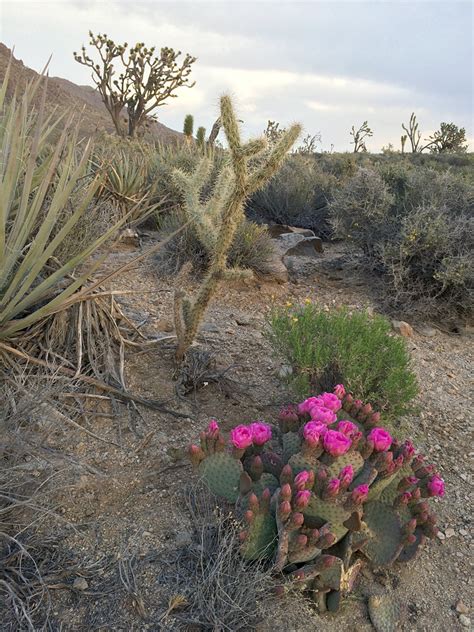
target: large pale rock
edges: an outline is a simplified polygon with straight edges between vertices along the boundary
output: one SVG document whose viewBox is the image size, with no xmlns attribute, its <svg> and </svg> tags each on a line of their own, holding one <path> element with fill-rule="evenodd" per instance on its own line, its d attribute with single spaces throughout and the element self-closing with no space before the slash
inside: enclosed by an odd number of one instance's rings
<svg viewBox="0 0 474 632">
<path fill-rule="evenodd" d="M 392 327 L 396 332 L 405 337 L 412 337 L 414 333 L 413 328 L 408 323 L 404 321 L 392 320 Z"/>
<path fill-rule="evenodd" d="M 314 257 L 323 251 L 321 239 L 314 236 L 306 236 L 300 233 L 286 233 L 281 235 L 274 240 L 277 249 L 282 256 L 299 256 Z"/>
<path fill-rule="evenodd" d="M 268 232 L 272 238 L 276 238 L 283 234 L 291 233 L 295 233 L 300 234 L 304 236 L 311 237 L 316 237 L 313 231 L 309 229 L 294 227 L 288 225 L 278 224 L 274 224 L 267 227 Z"/>
</svg>

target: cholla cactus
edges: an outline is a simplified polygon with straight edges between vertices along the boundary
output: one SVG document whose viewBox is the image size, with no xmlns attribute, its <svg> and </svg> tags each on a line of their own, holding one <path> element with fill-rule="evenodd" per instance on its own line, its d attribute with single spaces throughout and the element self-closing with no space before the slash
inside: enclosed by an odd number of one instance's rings
<svg viewBox="0 0 474 632">
<path fill-rule="evenodd" d="M 242 271 L 227 268 L 227 255 L 232 244 L 236 229 L 244 217 L 244 201 L 254 192 L 265 185 L 279 168 L 286 154 L 300 134 L 301 129 L 300 125 L 294 125 L 285 132 L 279 141 L 254 171 L 249 171 L 248 162 L 263 152 L 267 146 L 264 138 L 251 140 L 246 143 L 241 142 L 239 126 L 229 97 L 224 95 L 221 99 L 221 119 L 228 142 L 230 159 L 229 164 L 223 168 L 218 178 L 212 194 L 206 202 L 201 203 L 201 192 L 208 179 L 211 166 L 209 158 L 203 158 L 192 175 L 175 169 L 174 175 L 175 181 L 184 194 L 185 212 L 197 231 L 198 237 L 210 254 L 210 264 L 208 274 L 193 302 L 186 300 L 182 291 L 176 292 L 174 315 L 178 345 L 176 353 L 177 360 L 181 360 L 194 339 L 205 311 L 220 281 L 225 278 L 232 278 L 243 275 Z"/>
<path fill-rule="evenodd" d="M 288 406 L 280 412 L 277 426 L 258 422 L 233 428 L 228 447 L 214 419 L 201 435 L 201 446 L 190 447 L 190 456 L 213 493 L 234 503 L 245 524 L 241 537 L 241 553 L 246 559 L 272 558 L 277 572 L 289 571 L 288 581 L 277 589 L 284 593 L 289 585 L 298 587 L 312 595 L 321 609 L 337 610 L 341 596 L 350 591 L 361 567 L 370 562 L 374 568 L 412 559 L 425 539 L 437 535 L 435 520 L 427 501 L 428 497 L 444 495 L 444 483 L 432 465 L 425 464 L 423 456 L 417 455 L 410 441 L 398 442 L 380 424 L 380 414 L 345 391 L 341 384 L 332 392 L 309 398 L 297 406 Z"/>
</svg>

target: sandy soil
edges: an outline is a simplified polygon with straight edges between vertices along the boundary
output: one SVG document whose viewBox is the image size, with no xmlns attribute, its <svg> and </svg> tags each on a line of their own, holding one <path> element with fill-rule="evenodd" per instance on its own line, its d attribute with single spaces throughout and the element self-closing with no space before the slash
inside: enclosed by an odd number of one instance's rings
<svg viewBox="0 0 474 632">
<path fill-rule="evenodd" d="M 144 408 L 133 414 L 121 407 L 118 419 L 99 419 L 85 426 L 105 440 L 99 441 L 71 428 L 50 438 L 51 445 L 66 449 L 101 472 L 98 476 L 85 471 L 73 488 L 59 494 L 60 512 L 72 527 L 65 528 L 64 546 L 90 559 L 90 572 L 84 574 L 87 584 L 80 590 L 56 591 L 51 616 L 54 630 L 177 630 L 172 616 L 163 617 L 169 596 L 160 578 L 163 571 L 158 561 L 163 552 L 185 545 L 189 537 L 189 519 L 180 501 L 180 492 L 195 476 L 185 457 L 185 449 L 213 415 L 226 427 L 258 418 L 272 419 L 282 403 L 292 399 L 278 375 L 282 366 L 263 334 L 265 315 L 272 302 L 299 301 L 309 298 L 320 306 L 345 304 L 354 309 L 375 308 L 371 280 L 337 263 L 340 252 L 331 248 L 304 277 L 284 285 L 250 283 L 222 289 L 208 314 L 198 342 L 216 355 L 218 367 L 233 366 L 228 375 L 236 381 L 230 390 L 211 383 L 194 394 L 179 399 L 174 392 L 172 340 L 159 343 L 146 353 L 131 354 L 126 363 L 127 381 L 131 391 L 146 397 L 168 401 L 168 405 L 186 416 L 178 418 Z M 400 630 L 442 632 L 467 629 L 473 589 L 472 526 L 472 405 L 472 339 L 437 331 L 433 337 L 416 333 L 409 343 L 421 386 L 421 415 L 402 420 L 403 431 L 438 465 L 448 487 L 445 499 L 438 504 L 441 537 L 428 543 L 416 561 L 374 576 L 367 575 L 336 617 L 318 615 L 308 604 L 278 608 L 257 628 L 262 632 L 280 630 L 337 632 L 373 630 L 367 616 L 365 595 L 380 589 L 393 591 L 406 610 Z M 145 322 L 141 330 L 148 335 L 170 336 L 173 288 L 171 281 L 159 277 L 150 260 L 129 271 L 115 282 L 115 288 L 137 291 L 119 298 L 125 312 L 136 322 Z M 107 265 L 112 268 L 136 255 L 136 250 L 115 251 Z M 460 600 L 467 606 L 464 618 L 454 609 Z"/>
</svg>

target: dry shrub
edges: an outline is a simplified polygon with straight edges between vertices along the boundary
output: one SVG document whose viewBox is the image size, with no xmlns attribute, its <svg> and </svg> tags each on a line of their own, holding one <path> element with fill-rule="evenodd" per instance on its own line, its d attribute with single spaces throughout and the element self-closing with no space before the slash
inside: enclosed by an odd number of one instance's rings
<svg viewBox="0 0 474 632">
<path fill-rule="evenodd" d="M 188 490 L 186 497 L 186 506 L 191 520 L 192 542 L 176 552 L 176 556 L 171 559 L 168 551 L 160 562 L 166 567 L 159 581 L 166 586 L 171 596 L 179 595 L 186 605 L 181 611 L 173 613 L 173 622 L 168 629 L 185 630 L 197 625 L 199 630 L 226 630 L 234 632 L 255 630 L 257 623 L 263 618 L 261 603 L 271 600 L 272 580 L 270 571 L 261 564 L 245 562 L 239 553 L 239 524 L 228 510 L 218 505 L 216 499 L 210 495 L 208 490 L 200 486 Z"/>
<path fill-rule="evenodd" d="M 272 240 L 265 227 L 246 220 L 244 220 L 237 229 L 229 254 L 229 266 L 253 270 L 257 273 L 265 271 L 274 254 L 274 250 Z M 166 274 L 175 274 L 185 263 L 190 262 L 195 270 L 202 271 L 206 269 L 210 261 L 208 252 L 198 238 L 191 224 L 165 245 L 156 258 L 159 270 Z M 182 212 L 175 212 L 164 218 L 161 226 L 162 236 L 167 237 L 183 226 L 185 222 Z"/>
</svg>

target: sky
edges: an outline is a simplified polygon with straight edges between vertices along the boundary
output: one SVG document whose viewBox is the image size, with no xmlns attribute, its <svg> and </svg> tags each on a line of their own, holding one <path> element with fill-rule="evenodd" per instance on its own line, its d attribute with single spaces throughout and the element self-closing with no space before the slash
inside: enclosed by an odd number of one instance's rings
<svg viewBox="0 0 474 632">
<path fill-rule="evenodd" d="M 305 1 L 226 1 L 162 2 L 158 0 L 0 0 L 0 40 L 9 47 L 15 46 L 15 56 L 35 70 L 40 70 L 51 54 L 50 74 L 81 84 L 92 84 L 88 69 L 74 61 L 72 53 L 88 42 L 88 31 L 106 33 L 116 42 L 144 41 L 148 45 L 169 46 L 198 57 L 191 74 L 196 83 L 192 89 L 180 88 L 175 99 L 157 110 L 158 119 L 168 126 L 182 131 L 184 115 L 194 114 L 195 127 L 202 125 L 209 130 L 217 115 L 220 94 L 229 93 L 233 96 L 247 136 L 261 134 L 268 120 L 278 121 L 281 128 L 295 121 L 302 122 L 306 134 L 321 133 L 323 150 L 351 151 L 349 130 L 367 120 L 375 135 L 367 143 L 368 150 L 377 152 L 390 143 L 400 147 L 401 123 L 408 121 L 411 112 L 416 112 L 423 136 L 427 137 L 445 120 L 466 128 L 470 151 L 474 151 L 473 96 L 473 5 L 472 1 L 440 0 Z"/>
</svg>

